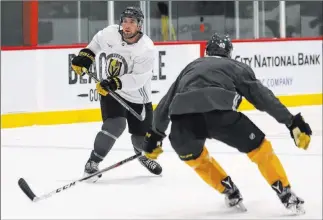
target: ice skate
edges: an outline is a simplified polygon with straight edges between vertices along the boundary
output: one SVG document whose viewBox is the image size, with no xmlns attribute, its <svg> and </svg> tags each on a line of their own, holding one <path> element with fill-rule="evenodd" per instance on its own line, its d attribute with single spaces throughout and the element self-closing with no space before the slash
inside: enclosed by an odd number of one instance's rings
<svg viewBox="0 0 323 220">
<path fill-rule="evenodd" d="M 224 195 L 225 193 L 225 202 L 226 206 L 230 208 L 233 207 L 237 209 L 239 211 L 243 212 L 247 211 L 242 201 L 243 201 L 242 195 L 241 195 L 239 190 L 236 186 L 232 181 L 230 177 L 229 176 L 227 177 L 221 181 L 221 184 L 226 188 L 223 193 Z"/>
<path fill-rule="evenodd" d="M 89 159 L 86 164 L 85 166 L 84 175 L 82 176 L 86 177 L 98 171 L 99 171 L 98 165 L 100 164 L 94 161 Z M 95 183 L 98 179 L 102 177 L 102 174 L 99 174 L 99 175 L 89 178 L 91 179 L 86 180 L 86 182 Z"/>
<path fill-rule="evenodd" d="M 152 174 L 159 175 L 162 173 L 162 167 L 155 161 L 148 158 L 144 156 L 142 156 L 138 158 L 139 162 L 151 172 Z"/>
<path fill-rule="evenodd" d="M 296 215 L 300 215 L 305 214 L 305 211 L 303 206 L 304 202 L 304 200 L 299 197 L 296 196 L 295 193 L 292 192 L 290 187 L 289 186 L 285 187 L 284 188 L 281 182 L 282 181 L 276 181 L 273 185 L 272 183 L 272 188 L 274 189 L 284 206 L 294 214 Z"/>
<path fill-rule="evenodd" d="M 139 162 L 151 172 L 152 174 L 159 175 L 162 173 L 162 167 L 155 161 L 150 159 L 143 155 L 138 158 Z M 135 146 L 134 149 L 134 150 L 136 154 L 140 153 L 141 151 L 142 150 L 138 150 Z"/>
</svg>

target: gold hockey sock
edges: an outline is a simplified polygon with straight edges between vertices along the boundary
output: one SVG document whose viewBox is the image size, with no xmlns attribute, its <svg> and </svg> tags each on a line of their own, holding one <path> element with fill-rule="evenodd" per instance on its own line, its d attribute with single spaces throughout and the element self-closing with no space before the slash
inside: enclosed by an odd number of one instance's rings
<svg viewBox="0 0 323 220">
<path fill-rule="evenodd" d="M 225 190 L 225 187 L 221 184 L 221 180 L 228 176 L 226 173 L 219 164 L 215 161 L 213 157 L 210 156 L 206 147 L 204 146 L 201 154 L 197 159 L 193 160 L 185 161 L 189 166 L 193 168 L 200 177 L 208 184 L 212 187 L 214 188 L 221 193 Z"/>
<path fill-rule="evenodd" d="M 281 181 L 284 187 L 288 186 L 289 182 L 287 176 L 283 167 L 279 159 L 275 153 L 274 152 L 271 144 L 268 140 L 264 139 L 263 143 L 256 149 L 248 153 L 248 156 L 251 160 L 252 161 L 257 164 L 259 169 L 261 173 L 269 184 L 271 185 L 275 182 L 279 180 Z"/>
</svg>

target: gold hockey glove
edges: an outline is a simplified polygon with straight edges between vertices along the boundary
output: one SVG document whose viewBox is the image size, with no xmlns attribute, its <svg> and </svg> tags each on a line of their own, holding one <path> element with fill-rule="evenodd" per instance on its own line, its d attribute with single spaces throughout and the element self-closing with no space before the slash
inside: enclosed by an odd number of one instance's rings
<svg viewBox="0 0 323 220">
<path fill-rule="evenodd" d="M 93 62 L 95 62 L 95 55 L 90 49 L 86 48 L 84 48 L 79 52 L 78 56 L 74 57 L 71 63 L 72 63 L 72 69 L 73 69 L 75 73 L 82 76 L 89 71 L 89 69 Z"/>
<path fill-rule="evenodd" d="M 300 113 L 299 113 L 293 117 L 292 124 L 289 126 L 287 126 L 290 131 L 291 136 L 294 140 L 296 146 L 302 149 L 307 150 L 308 147 L 311 140 L 312 131 L 308 123 L 306 123 Z"/>
<path fill-rule="evenodd" d="M 146 133 L 143 146 L 143 151 L 145 152 L 145 156 L 150 159 L 154 159 L 153 160 L 157 159 L 160 154 L 163 153 L 162 145 L 162 141 L 163 139 L 166 135 L 152 131 L 151 129 L 150 131 Z"/>
<path fill-rule="evenodd" d="M 102 80 L 102 81 L 97 83 L 96 86 L 97 92 L 103 96 L 109 95 L 107 90 L 109 90 L 113 91 L 118 90 L 122 88 L 122 84 L 120 79 L 117 77 L 113 77 L 106 80 Z"/>
</svg>

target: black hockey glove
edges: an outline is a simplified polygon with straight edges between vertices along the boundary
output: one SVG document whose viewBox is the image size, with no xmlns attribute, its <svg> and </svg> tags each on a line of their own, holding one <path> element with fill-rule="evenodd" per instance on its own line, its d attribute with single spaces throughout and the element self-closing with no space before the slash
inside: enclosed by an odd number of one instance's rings
<svg viewBox="0 0 323 220">
<path fill-rule="evenodd" d="M 108 79 L 107 79 L 97 83 L 96 86 L 97 92 L 103 96 L 109 95 L 107 90 L 115 91 L 116 90 L 120 90 L 122 88 L 122 84 L 120 79 L 117 77 L 113 77 Z"/>
<path fill-rule="evenodd" d="M 143 146 L 143 151 L 145 152 L 145 156 L 150 159 L 154 159 L 153 160 L 157 159 L 160 154 L 163 153 L 162 146 L 162 141 L 166 135 L 158 132 L 159 133 L 152 131 L 154 130 L 150 130 L 150 131 L 146 133 Z"/>
<path fill-rule="evenodd" d="M 302 149 L 307 150 L 308 147 L 311 139 L 312 131 L 308 123 L 306 123 L 300 113 L 299 113 L 293 117 L 292 124 L 289 126 L 287 126 L 290 131 L 291 136 L 294 140 L 296 146 Z"/>
<path fill-rule="evenodd" d="M 89 71 L 89 69 L 93 62 L 95 62 L 95 55 L 90 49 L 86 48 L 84 48 L 79 52 L 78 56 L 74 57 L 71 63 L 72 63 L 72 68 L 78 75 L 82 75 L 82 76 Z"/>
</svg>

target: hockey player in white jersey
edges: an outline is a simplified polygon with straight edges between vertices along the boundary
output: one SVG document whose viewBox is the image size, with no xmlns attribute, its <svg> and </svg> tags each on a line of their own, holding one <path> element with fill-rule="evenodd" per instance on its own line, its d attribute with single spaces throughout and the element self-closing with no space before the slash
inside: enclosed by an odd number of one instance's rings
<svg viewBox="0 0 323 220">
<path fill-rule="evenodd" d="M 151 128 L 153 111 L 151 100 L 151 82 L 155 53 L 155 47 L 151 39 L 146 35 L 141 32 L 144 16 L 140 8 L 133 7 L 127 7 L 121 15 L 120 21 L 120 25 L 111 25 L 98 32 L 93 38 L 86 48 L 82 49 L 76 57 L 72 61 L 72 67 L 75 72 L 80 75 L 84 74 L 84 67 L 88 72 L 90 67 L 95 61 L 95 57 L 100 51 L 105 52 L 106 56 L 106 74 L 105 79 L 96 84 L 96 88 L 101 97 L 100 104 L 103 123 L 101 130 L 97 134 L 94 143 L 94 148 L 85 166 L 85 175 L 91 174 L 99 170 L 98 165 L 106 156 L 126 128 L 127 123 L 133 146 L 136 153 L 142 151 L 141 147 L 145 134 Z M 116 93 L 131 107 L 140 114 L 144 107 L 146 111 L 146 116 L 144 121 L 140 121 L 129 112 L 114 99 L 108 93 L 104 88 L 108 88 Z M 158 175 L 162 172 L 162 168 L 158 163 L 143 156 L 137 158 L 142 165 L 146 167 L 151 173 Z M 90 179 L 94 182 L 101 176 Z"/>
</svg>

